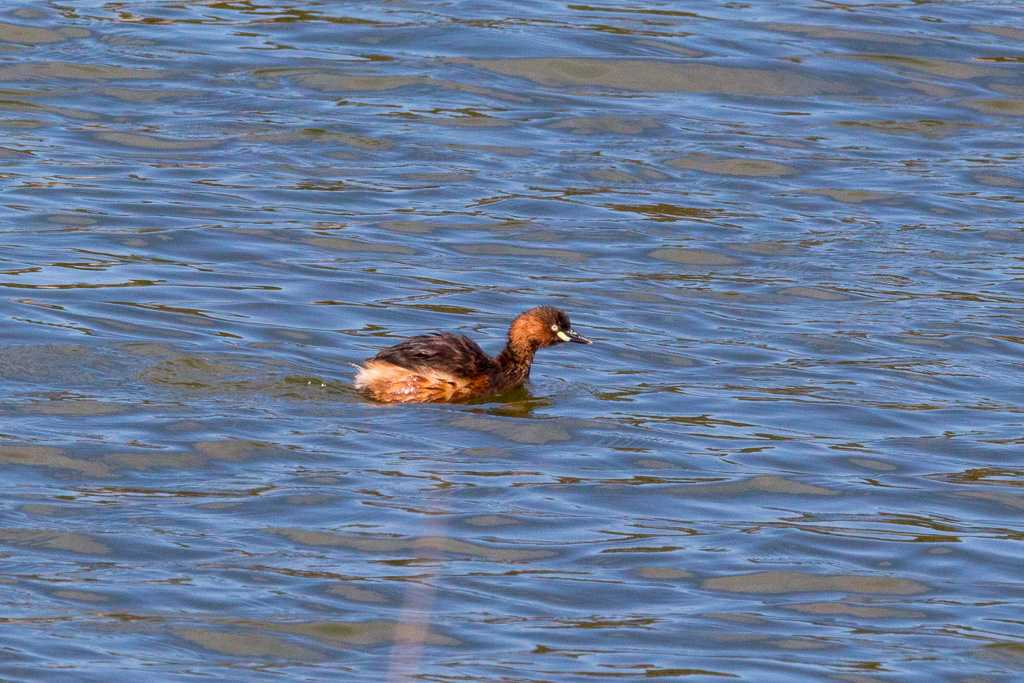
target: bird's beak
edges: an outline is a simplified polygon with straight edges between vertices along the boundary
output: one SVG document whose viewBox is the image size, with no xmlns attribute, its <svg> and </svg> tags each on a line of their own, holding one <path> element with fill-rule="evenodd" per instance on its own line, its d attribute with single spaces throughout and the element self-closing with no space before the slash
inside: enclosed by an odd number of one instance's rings
<svg viewBox="0 0 1024 683">
<path fill-rule="evenodd" d="M 558 330 L 557 336 L 563 341 L 585 344 L 592 344 L 592 341 L 584 337 L 574 330 L 571 329 L 567 331 Z"/>
</svg>

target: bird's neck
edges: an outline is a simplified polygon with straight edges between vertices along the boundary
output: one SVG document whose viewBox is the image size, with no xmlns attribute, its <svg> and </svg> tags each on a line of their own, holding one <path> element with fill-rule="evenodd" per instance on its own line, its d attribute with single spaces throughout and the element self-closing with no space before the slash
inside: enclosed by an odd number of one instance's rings
<svg viewBox="0 0 1024 683">
<path fill-rule="evenodd" d="M 528 379 L 535 352 L 537 347 L 528 343 L 519 342 L 510 339 L 503 350 L 496 359 L 500 374 L 499 381 L 500 385 L 499 389 L 509 389 L 522 384 Z"/>
</svg>

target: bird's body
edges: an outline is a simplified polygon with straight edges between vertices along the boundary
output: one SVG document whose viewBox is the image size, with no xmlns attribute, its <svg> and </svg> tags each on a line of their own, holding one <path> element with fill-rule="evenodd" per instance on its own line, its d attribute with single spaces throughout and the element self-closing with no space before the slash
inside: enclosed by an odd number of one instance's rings
<svg viewBox="0 0 1024 683">
<path fill-rule="evenodd" d="M 412 337 L 383 350 L 360 366 L 354 385 L 375 400 L 383 402 L 454 402 L 496 394 L 520 386 L 528 379 L 534 355 L 539 348 L 566 341 L 591 343 L 572 329 L 567 316 L 557 309 L 545 306 L 529 310 L 517 317 L 511 325 L 506 346 L 498 356 L 491 358 L 473 341 L 465 336 L 448 333 L 438 333 Z"/>
</svg>

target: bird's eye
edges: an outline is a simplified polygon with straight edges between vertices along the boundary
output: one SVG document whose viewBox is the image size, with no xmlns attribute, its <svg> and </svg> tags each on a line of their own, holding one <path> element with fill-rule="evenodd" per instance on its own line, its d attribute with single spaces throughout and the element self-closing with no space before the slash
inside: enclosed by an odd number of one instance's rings
<svg viewBox="0 0 1024 683">
<path fill-rule="evenodd" d="M 552 324 L 551 326 L 551 330 L 557 332 L 559 328 L 558 324 Z"/>
</svg>

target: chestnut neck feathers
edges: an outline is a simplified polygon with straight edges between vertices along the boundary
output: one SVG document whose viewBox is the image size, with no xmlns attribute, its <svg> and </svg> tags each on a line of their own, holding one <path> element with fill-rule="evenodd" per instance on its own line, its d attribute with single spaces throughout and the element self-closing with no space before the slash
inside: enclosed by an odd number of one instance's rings
<svg viewBox="0 0 1024 683">
<path fill-rule="evenodd" d="M 535 352 L 541 348 L 558 342 L 549 325 L 557 321 L 560 310 L 545 306 L 528 310 L 517 317 L 510 326 L 506 345 L 500 354 L 495 359 L 499 372 L 496 383 L 503 387 L 512 387 L 523 383 L 528 379 Z"/>
<path fill-rule="evenodd" d="M 498 383 L 508 386 L 514 386 L 525 382 L 529 375 L 534 356 L 540 345 L 537 340 L 519 336 L 513 336 L 511 328 L 509 337 L 505 347 L 495 360 L 500 374 Z"/>
</svg>

